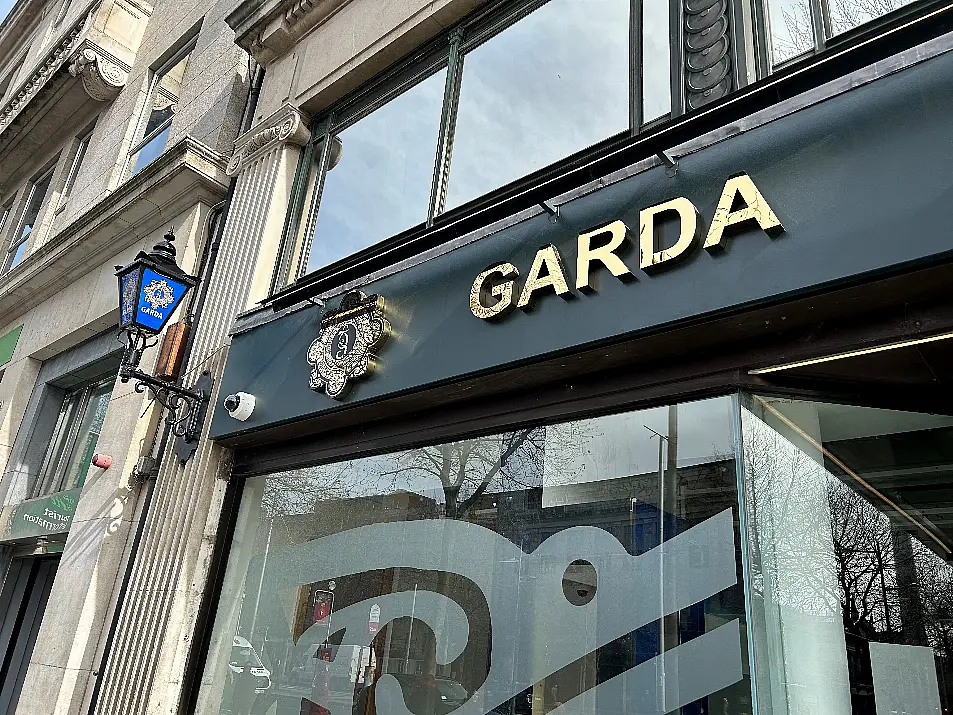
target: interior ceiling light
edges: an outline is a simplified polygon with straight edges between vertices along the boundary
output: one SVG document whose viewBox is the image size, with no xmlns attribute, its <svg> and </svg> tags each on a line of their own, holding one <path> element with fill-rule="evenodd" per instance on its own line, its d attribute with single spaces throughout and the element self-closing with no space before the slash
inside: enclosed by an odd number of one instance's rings
<svg viewBox="0 0 953 715">
<path fill-rule="evenodd" d="M 932 336 L 882 345 L 798 361 L 749 370 L 749 374 L 757 375 L 770 373 L 855 357 L 901 348 L 909 347 L 953 338 L 953 331 Z"/>
</svg>

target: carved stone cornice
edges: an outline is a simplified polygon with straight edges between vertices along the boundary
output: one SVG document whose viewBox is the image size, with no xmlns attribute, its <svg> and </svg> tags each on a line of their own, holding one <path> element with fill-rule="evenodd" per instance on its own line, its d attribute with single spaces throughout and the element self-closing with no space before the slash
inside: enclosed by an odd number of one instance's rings
<svg viewBox="0 0 953 715">
<path fill-rule="evenodd" d="M 285 53 L 297 42 L 317 26 L 342 9 L 350 0 L 244 0 L 225 20 L 236 33 L 236 43 L 248 51 L 261 64 L 266 66 Z"/>
<path fill-rule="evenodd" d="M 113 58 L 87 40 L 84 40 L 73 57 L 69 67 L 69 73 L 74 77 L 80 78 L 84 89 L 91 98 L 98 101 L 110 101 L 116 98 L 128 79 L 128 70 L 122 66 Z"/>
<path fill-rule="evenodd" d="M 81 42 L 87 18 L 85 17 L 76 23 L 64 37 L 56 43 L 40 64 L 23 85 L 19 88 L 8 102 L 0 108 L 0 132 L 5 130 L 66 62 L 75 51 Z"/>
<path fill-rule="evenodd" d="M 293 105 L 286 104 L 238 138 L 235 143 L 235 151 L 228 163 L 226 172 L 233 176 L 237 174 L 252 160 L 278 145 L 288 143 L 303 147 L 310 138 L 310 132 L 307 127 L 309 118 Z"/>
</svg>

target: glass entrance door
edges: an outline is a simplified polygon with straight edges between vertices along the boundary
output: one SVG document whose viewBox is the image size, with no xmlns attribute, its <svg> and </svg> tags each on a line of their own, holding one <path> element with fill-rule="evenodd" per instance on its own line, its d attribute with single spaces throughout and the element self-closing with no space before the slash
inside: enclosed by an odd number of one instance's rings
<svg viewBox="0 0 953 715">
<path fill-rule="evenodd" d="M 831 715 L 941 715 L 950 711 L 953 683 L 953 417 L 753 395 L 743 400 L 741 418 L 754 660 L 759 712 L 780 715 L 811 713 Z"/>
</svg>

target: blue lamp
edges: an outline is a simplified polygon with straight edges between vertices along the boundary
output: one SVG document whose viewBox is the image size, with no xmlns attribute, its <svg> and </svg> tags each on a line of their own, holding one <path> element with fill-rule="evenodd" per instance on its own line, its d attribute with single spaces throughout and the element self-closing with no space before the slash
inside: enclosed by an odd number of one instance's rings
<svg viewBox="0 0 953 715">
<path fill-rule="evenodd" d="M 170 230 L 151 252 L 140 251 L 133 261 L 122 267 L 117 267 L 120 297 L 120 330 L 135 329 L 150 335 L 158 334 L 162 330 L 189 290 L 197 284 L 198 279 L 184 272 L 175 262 L 174 233 Z"/>
<path fill-rule="evenodd" d="M 159 403 L 169 411 L 166 418 L 174 433 L 188 443 L 196 443 L 198 429 L 203 419 L 212 384 L 210 373 L 204 373 L 191 390 L 141 371 L 139 365 L 145 350 L 156 345 L 158 340 L 149 341 L 161 332 L 188 292 L 197 284 L 199 279 L 184 272 L 175 262 L 174 234 L 171 229 L 148 253 L 141 251 L 128 265 L 116 267 L 119 289 L 120 321 L 120 339 L 125 335 L 126 347 L 119 369 L 120 382 L 125 383 L 135 378 L 137 393 L 148 389 Z"/>
</svg>

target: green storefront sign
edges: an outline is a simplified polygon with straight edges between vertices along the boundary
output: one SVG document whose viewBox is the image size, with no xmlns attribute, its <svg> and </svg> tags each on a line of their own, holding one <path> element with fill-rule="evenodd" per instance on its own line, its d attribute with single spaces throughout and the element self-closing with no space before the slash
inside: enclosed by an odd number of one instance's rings
<svg viewBox="0 0 953 715">
<path fill-rule="evenodd" d="M 80 494 L 81 488 L 60 492 L 43 497 L 25 501 L 13 507 L 3 535 L 4 540 L 10 540 L 59 534 L 65 534 L 69 530 Z"/>
<path fill-rule="evenodd" d="M 0 367 L 9 362 L 12 358 L 23 326 L 21 325 L 1 336 L 0 337 Z"/>
</svg>

